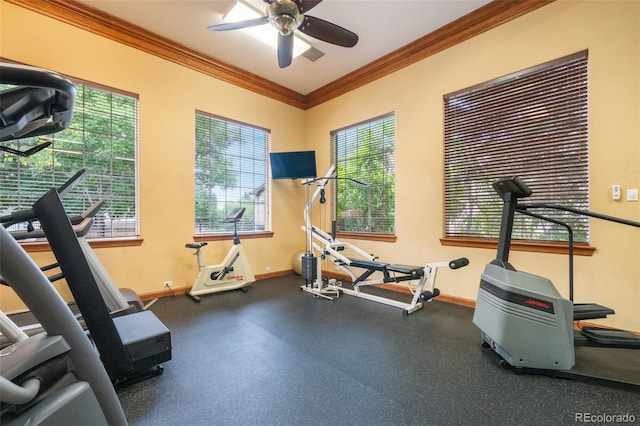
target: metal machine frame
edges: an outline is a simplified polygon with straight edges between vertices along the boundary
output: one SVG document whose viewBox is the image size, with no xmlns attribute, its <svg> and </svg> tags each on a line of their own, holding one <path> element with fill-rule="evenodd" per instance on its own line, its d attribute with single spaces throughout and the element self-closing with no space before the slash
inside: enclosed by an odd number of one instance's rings
<svg viewBox="0 0 640 426">
<path fill-rule="evenodd" d="M 438 269 L 444 267 L 455 269 L 466 266 L 469 262 L 466 258 L 445 262 L 428 263 L 424 266 L 393 264 L 377 261 L 377 257 L 350 243 L 340 241 L 332 235 L 312 225 L 311 212 L 314 202 L 324 194 L 324 188 L 330 179 L 335 179 L 335 166 L 332 165 L 323 178 L 306 180 L 301 183 L 308 186 L 312 185 L 317 187 L 305 206 L 304 214 L 305 224 L 301 228 L 307 235 L 307 251 L 302 258 L 302 275 L 306 282 L 301 288 L 317 297 L 329 299 L 338 298 L 341 293 L 400 308 L 406 316 L 423 308 L 424 304 L 440 294 L 440 290 L 434 287 Z M 409 303 L 361 291 L 364 287 L 382 284 L 396 284 L 405 282 L 413 297 Z M 353 284 L 353 289 L 346 288 L 334 279 L 323 279 L 321 259 L 328 259 L 341 271 L 347 274 Z M 354 253 L 357 257 L 353 258 L 347 257 L 344 253 Z M 355 268 L 365 271 L 357 274 Z"/>
</svg>

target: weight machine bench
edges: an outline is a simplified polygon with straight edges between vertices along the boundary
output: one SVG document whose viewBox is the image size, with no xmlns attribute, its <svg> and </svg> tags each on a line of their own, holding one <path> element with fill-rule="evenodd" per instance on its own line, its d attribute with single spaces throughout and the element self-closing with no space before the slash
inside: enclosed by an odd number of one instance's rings
<svg viewBox="0 0 640 426">
<path fill-rule="evenodd" d="M 366 269 L 366 271 L 353 282 L 354 286 L 357 285 L 361 282 L 365 282 L 366 279 L 376 272 L 381 272 L 385 278 L 381 280 L 385 283 L 397 283 L 403 281 L 414 280 L 422 278 L 424 275 L 424 267 L 384 263 L 386 262 L 371 261 L 360 259 L 349 259 L 351 266 L 358 268 Z M 399 276 L 394 274 L 403 274 Z"/>
</svg>

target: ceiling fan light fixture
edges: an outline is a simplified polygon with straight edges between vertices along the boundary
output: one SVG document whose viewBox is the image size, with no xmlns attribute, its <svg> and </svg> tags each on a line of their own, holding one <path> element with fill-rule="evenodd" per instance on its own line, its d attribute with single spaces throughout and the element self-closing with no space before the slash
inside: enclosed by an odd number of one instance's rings
<svg viewBox="0 0 640 426">
<path fill-rule="evenodd" d="M 278 45 L 278 31 L 285 35 L 289 35 L 285 31 L 292 32 L 297 26 L 296 19 L 288 15 L 281 15 L 290 17 L 292 22 L 290 24 L 286 18 L 282 19 L 282 26 L 278 26 L 264 25 L 250 27 L 242 29 L 245 33 L 276 50 Z M 222 18 L 225 23 L 242 21 L 259 18 L 265 16 L 241 0 L 237 0 L 233 8 Z M 294 41 L 293 58 L 299 56 L 312 46 L 294 33 Z"/>
<path fill-rule="evenodd" d="M 274 26 L 282 35 L 286 36 L 293 32 L 297 27 L 297 20 L 293 17 L 289 15 L 285 14 L 281 14 L 274 17 L 272 22 Z"/>
</svg>

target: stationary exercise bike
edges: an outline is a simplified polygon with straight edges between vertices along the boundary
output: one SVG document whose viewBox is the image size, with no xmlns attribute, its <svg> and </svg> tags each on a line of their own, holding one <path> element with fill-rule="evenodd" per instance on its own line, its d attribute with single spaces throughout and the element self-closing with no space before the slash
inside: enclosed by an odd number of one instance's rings
<svg viewBox="0 0 640 426">
<path fill-rule="evenodd" d="M 558 210 L 640 228 L 640 223 L 592 212 L 549 204 L 519 204 L 517 199 L 529 197 L 533 192 L 517 177 L 499 179 L 492 185 L 504 202 L 498 246 L 497 258 L 485 266 L 482 276 L 473 318 L 473 322 L 481 331 L 484 348 L 493 350 L 501 359 L 501 365 L 520 373 L 542 374 L 558 377 L 595 383 L 632 390 L 640 391 L 640 374 L 636 357 L 624 367 L 624 362 L 615 361 L 616 353 L 608 352 L 606 363 L 612 366 L 611 370 L 625 368 L 624 377 L 612 375 L 612 371 L 603 371 L 597 362 L 593 363 L 586 357 L 581 364 L 576 363 L 575 347 L 582 347 L 582 355 L 597 354 L 593 351 L 585 353 L 586 347 L 597 348 L 616 348 L 621 358 L 625 349 L 640 349 L 640 336 L 625 330 L 595 327 L 584 327 L 578 332 L 574 332 L 574 321 L 602 318 L 615 313 L 612 309 L 593 303 L 573 304 L 572 255 L 572 229 L 566 223 L 537 214 L 530 211 L 539 208 Z M 516 270 L 509 262 L 509 254 L 514 217 L 517 212 L 565 227 L 569 234 L 570 284 L 569 300 L 563 298 L 550 280 L 543 277 Z"/>
<path fill-rule="evenodd" d="M 191 289 L 187 294 L 196 302 L 202 300 L 198 296 L 206 294 L 231 290 L 240 289 L 246 293 L 246 286 L 254 282 L 255 278 L 238 235 L 237 225 L 245 211 L 244 206 L 233 210 L 223 221 L 223 223 L 234 223 L 234 234 L 233 245 L 225 257 L 222 263 L 217 265 L 207 265 L 204 259 L 201 249 L 209 243 L 205 242 L 195 243 L 187 243 L 184 247 L 196 250 L 194 254 L 197 258 L 199 273 Z"/>
</svg>

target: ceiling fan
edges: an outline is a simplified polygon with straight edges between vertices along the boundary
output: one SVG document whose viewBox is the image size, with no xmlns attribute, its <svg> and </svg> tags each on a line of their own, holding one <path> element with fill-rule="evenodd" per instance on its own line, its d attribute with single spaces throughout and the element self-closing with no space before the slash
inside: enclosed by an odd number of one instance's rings
<svg viewBox="0 0 640 426">
<path fill-rule="evenodd" d="M 291 64 L 293 56 L 293 31 L 298 30 L 309 36 L 329 43 L 345 47 L 354 47 L 358 41 L 358 37 L 355 33 L 330 22 L 305 14 L 323 0 L 264 0 L 267 4 L 266 15 L 258 18 L 242 21 L 209 26 L 208 29 L 214 31 L 225 31 L 251 27 L 269 23 L 278 30 L 278 61 L 280 68 L 285 68 Z"/>
</svg>

